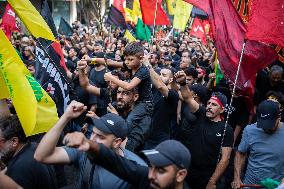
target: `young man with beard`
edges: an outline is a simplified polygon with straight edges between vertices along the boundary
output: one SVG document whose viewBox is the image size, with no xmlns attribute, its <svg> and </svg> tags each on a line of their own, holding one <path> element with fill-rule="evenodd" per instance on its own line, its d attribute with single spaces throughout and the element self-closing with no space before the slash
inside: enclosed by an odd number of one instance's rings
<svg viewBox="0 0 284 189">
<path fill-rule="evenodd" d="M 154 107 L 151 129 L 147 138 L 145 146 L 145 149 L 151 149 L 155 147 L 160 143 L 165 140 L 170 139 L 171 131 L 171 126 L 172 120 L 176 120 L 177 110 L 177 105 L 179 100 L 179 96 L 177 91 L 172 88 L 173 73 L 171 69 L 165 68 L 161 69 L 159 76 L 149 62 L 145 61 L 144 60 L 144 64 L 149 70 L 153 86 L 154 86 L 152 90 L 154 98 L 153 97 Z"/>
<path fill-rule="evenodd" d="M 192 156 L 192 164 L 190 168 L 189 182 L 191 189 L 209 189 L 222 188 L 218 182 L 228 166 L 233 143 L 233 129 L 229 126 L 225 127 L 225 123 L 223 115 L 227 101 L 226 97 L 223 94 L 219 93 L 212 94 L 211 98 L 207 102 L 206 108 L 198 104 L 194 99 L 186 83 L 186 74 L 182 71 L 175 74 L 176 80 L 180 85 L 182 97 L 189 107 L 191 111 L 197 118 L 193 126 L 193 129 L 189 137 L 191 139 L 188 146 Z"/>
<path fill-rule="evenodd" d="M 78 117 L 86 110 L 86 106 L 84 104 L 74 101 L 72 101 L 61 118 L 59 120 L 56 125 L 45 134 L 38 147 L 34 155 L 35 159 L 38 161 L 49 164 L 72 164 L 80 168 L 80 176 L 76 188 L 88 189 L 89 188 L 97 189 L 101 188 L 120 189 L 133 188 L 130 184 L 123 179 L 117 177 L 99 165 L 91 165 L 89 160 L 87 158 L 86 153 L 84 153 L 79 150 L 65 146 L 61 147 L 55 147 L 63 130 L 67 123 L 72 119 Z M 133 153 L 121 147 L 121 143 L 125 140 L 128 132 L 128 128 L 124 119 L 115 114 L 110 113 L 100 117 L 102 118 L 93 119 L 94 126 L 92 135 L 90 141 L 101 144 L 119 156 L 133 161 L 142 166 L 146 166 L 142 159 Z"/>
<path fill-rule="evenodd" d="M 0 121 L 0 156 L 3 161 L 7 166 L 7 170 L 6 175 L 8 176 L 21 186 L 26 189 L 57 189 L 57 183 L 56 179 L 55 172 L 52 166 L 45 165 L 38 162 L 33 158 L 34 153 L 36 148 L 35 144 L 29 142 L 25 135 L 20 122 L 17 116 L 14 115 L 9 117 L 3 118 Z"/>
<path fill-rule="evenodd" d="M 125 180 L 131 184 L 137 189 L 143 189 L 147 188 L 156 189 L 188 189 L 185 179 L 187 175 L 187 170 L 190 165 L 191 156 L 187 148 L 179 142 L 174 140 L 167 140 L 159 144 L 155 149 L 143 151 L 150 165 L 150 167 L 141 166 L 136 163 L 118 155 L 104 146 L 95 142 L 88 140 L 82 133 L 77 132 L 66 135 L 63 141 L 66 146 L 77 148 L 88 153 L 88 157 L 92 163 L 93 162 L 103 167 L 119 177 Z"/>
<path fill-rule="evenodd" d="M 232 189 L 238 189 L 242 183 L 241 177 L 243 168 L 245 164 L 247 157 L 248 159 L 248 164 L 246 169 L 244 178 L 243 183 L 248 184 L 255 184 L 260 183 L 260 181 L 264 179 L 269 178 L 279 181 L 284 177 L 284 129 L 282 121 L 281 123 L 280 105 L 277 101 L 273 100 L 266 100 L 261 102 L 257 108 L 257 122 L 253 124 L 248 126 L 244 129 L 240 145 L 238 147 L 235 158 L 234 171 L 234 180 L 232 183 Z"/>
</svg>

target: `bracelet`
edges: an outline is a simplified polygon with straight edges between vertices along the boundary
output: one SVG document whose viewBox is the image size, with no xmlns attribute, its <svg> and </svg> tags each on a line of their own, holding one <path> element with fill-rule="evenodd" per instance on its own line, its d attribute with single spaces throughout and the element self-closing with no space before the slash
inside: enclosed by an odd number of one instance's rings
<svg viewBox="0 0 284 189">
<path fill-rule="evenodd" d="M 91 64 L 96 64 L 96 58 L 92 58 L 91 61 L 90 65 Z"/>
</svg>

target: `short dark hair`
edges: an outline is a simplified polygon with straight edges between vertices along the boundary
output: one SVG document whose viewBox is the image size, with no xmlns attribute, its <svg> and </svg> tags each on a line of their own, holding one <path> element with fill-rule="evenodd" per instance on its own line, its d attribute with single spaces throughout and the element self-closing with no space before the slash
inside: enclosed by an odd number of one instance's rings
<svg viewBox="0 0 284 189">
<path fill-rule="evenodd" d="M 188 68 L 185 70 L 185 74 L 188 76 L 191 76 L 195 79 L 197 79 L 198 75 L 198 73 L 196 69 L 194 68 Z"/>
<path fill-rule="evenodd" d="M 19 142 L 23 143 L 27 142 L 27 138 L 22 127 L 20 122 L 17 116 L 15 115 L 13 115 L 8 117 L 2 118 L 0 120 L 0 128 L 2 135 L 5 140 L 8 140 L 12 138 L 13 137 L 17 137 L 19 140 Z"/>
<path fill-rule="evenodd" d="M 112 72 L 111 70 L 111 74 L 118 77 L 118 79 L 123 80 L 124 80 L 124 73 L 121 71 L 117 70 L 113 70 Z"/>
<path fill-rule="evenodd" d="M 139 42 L 132 42 L 128 44 L 125 48 L 124 52 L 124 56 L 140 56 L 144 55 L 144 49 L 143 45 Z"/>
</svg>

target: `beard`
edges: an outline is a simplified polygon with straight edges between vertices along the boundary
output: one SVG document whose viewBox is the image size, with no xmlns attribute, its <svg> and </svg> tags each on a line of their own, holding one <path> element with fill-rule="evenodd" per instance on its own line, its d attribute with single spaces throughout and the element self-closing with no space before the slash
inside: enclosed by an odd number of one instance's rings
<svg viewBox="0 0 284 189">
<path fill-rule="evenodd" d="M 159 184 L 152 180 L 149 182 L 157 188 L 164 189 L 175 189 L 177 184 L 175 180 L 175 176 L 170 183 L 166 186 L 165 187 L 161 187 Z M 149 189 L 153 189 L 154 188 L 150 186 Z"/>
<path fill-rule="evenodd" d="M 2 162 L 7 165 L 7 164 L 12 157 L 13 157 L 14 152 L 12 150 L 8 150 L 6 151 L 1 151 L 0 153 L 0 157 Z"/>
</svg>

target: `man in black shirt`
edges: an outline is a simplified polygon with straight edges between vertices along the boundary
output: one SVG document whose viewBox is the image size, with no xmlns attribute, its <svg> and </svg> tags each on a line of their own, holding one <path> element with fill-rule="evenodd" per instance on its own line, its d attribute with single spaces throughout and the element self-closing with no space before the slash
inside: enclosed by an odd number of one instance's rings
<svg viewBox="0 0 284 189">
<path fill-rule="evenodd" d="M 152 67 L 150 63 L 145 61 L 144 65 L 148 67 L 150 74 L 152 83 L 155 88 L 153 88 L 154 101 L 154 108 L 150 133 L 146 141 L 145 149 L 151 149 L 160 143 L 165 140 L 170 139 L 171 120 L 172 120 L 176 117 L 178 100 L 179 100 L 179 96 L 176 90 L 172 89 L 170 80 L 174 79 L 173 78 L 173 74 L 171 69 L 165 68 L 161 69 L 159 76 Z"/>
<path fill-rule="evenodd" d="M 57 183 L 56 179 L 55 172 L 52 166 L 45 165 L 38 162 L 33 158 L 36 147 L 34 144 L 28 142 L 23 130 L 20 122 L 16 115 L 0 119 L 0 154 L 3 161 L 7 166 L 7 170 L 6 175 L 10 177 L 17 183 L 21 186 L 26 189 L 57 189 Z"/>
<path fill-rule="evenodd" d="M 181 86 L 181 93 L 184 100 L 197 118 L 195 122 L 193 130 L 189 137 L 191 138 L 189 146 L 192 156 L 192 164 L 190 168 L 190 176 L 189 174 L 190 187 L 194 189 L 211 189 L 216 188 L 220 188 L 217 183 L 225 171 L 228 166 L 233 143 L 233 129 L 229 126 L 225 127 L 223 115 L 227 101 L 226 97 L 220 93 L 213 94 L 209 100 L 208 100 L 206 108 L 199 105 L 194 99 L 186 84 L 186 75 L 182 70 L 175 75 L 177 81 Z"/>
<path fill-rule="evenodd" d="M 149 167 L 142 166 L 133 161 L 127 160 L 127 159 L 116 154 L 111 150 L 105 147 L 105 146 L 89 140 L 81 133 L 77 132 L 65 135 L 63 142 L 66 146 L 78 148 L 80 150 L 88 152 L 88 157 L 91 162 L 101 166 L 117 176 L 131 184 L 138 189 L 152 188 L 155 189 L 187 189 L 188 187 L 185 181 L 187 170 L 190 165 L 191 156 L 186 147 L 179 142 L 174 140 L 167 140 L 159 144 L 155 149 L 142 151 L 143 152 L 151 166 Z"/>
</svg>

